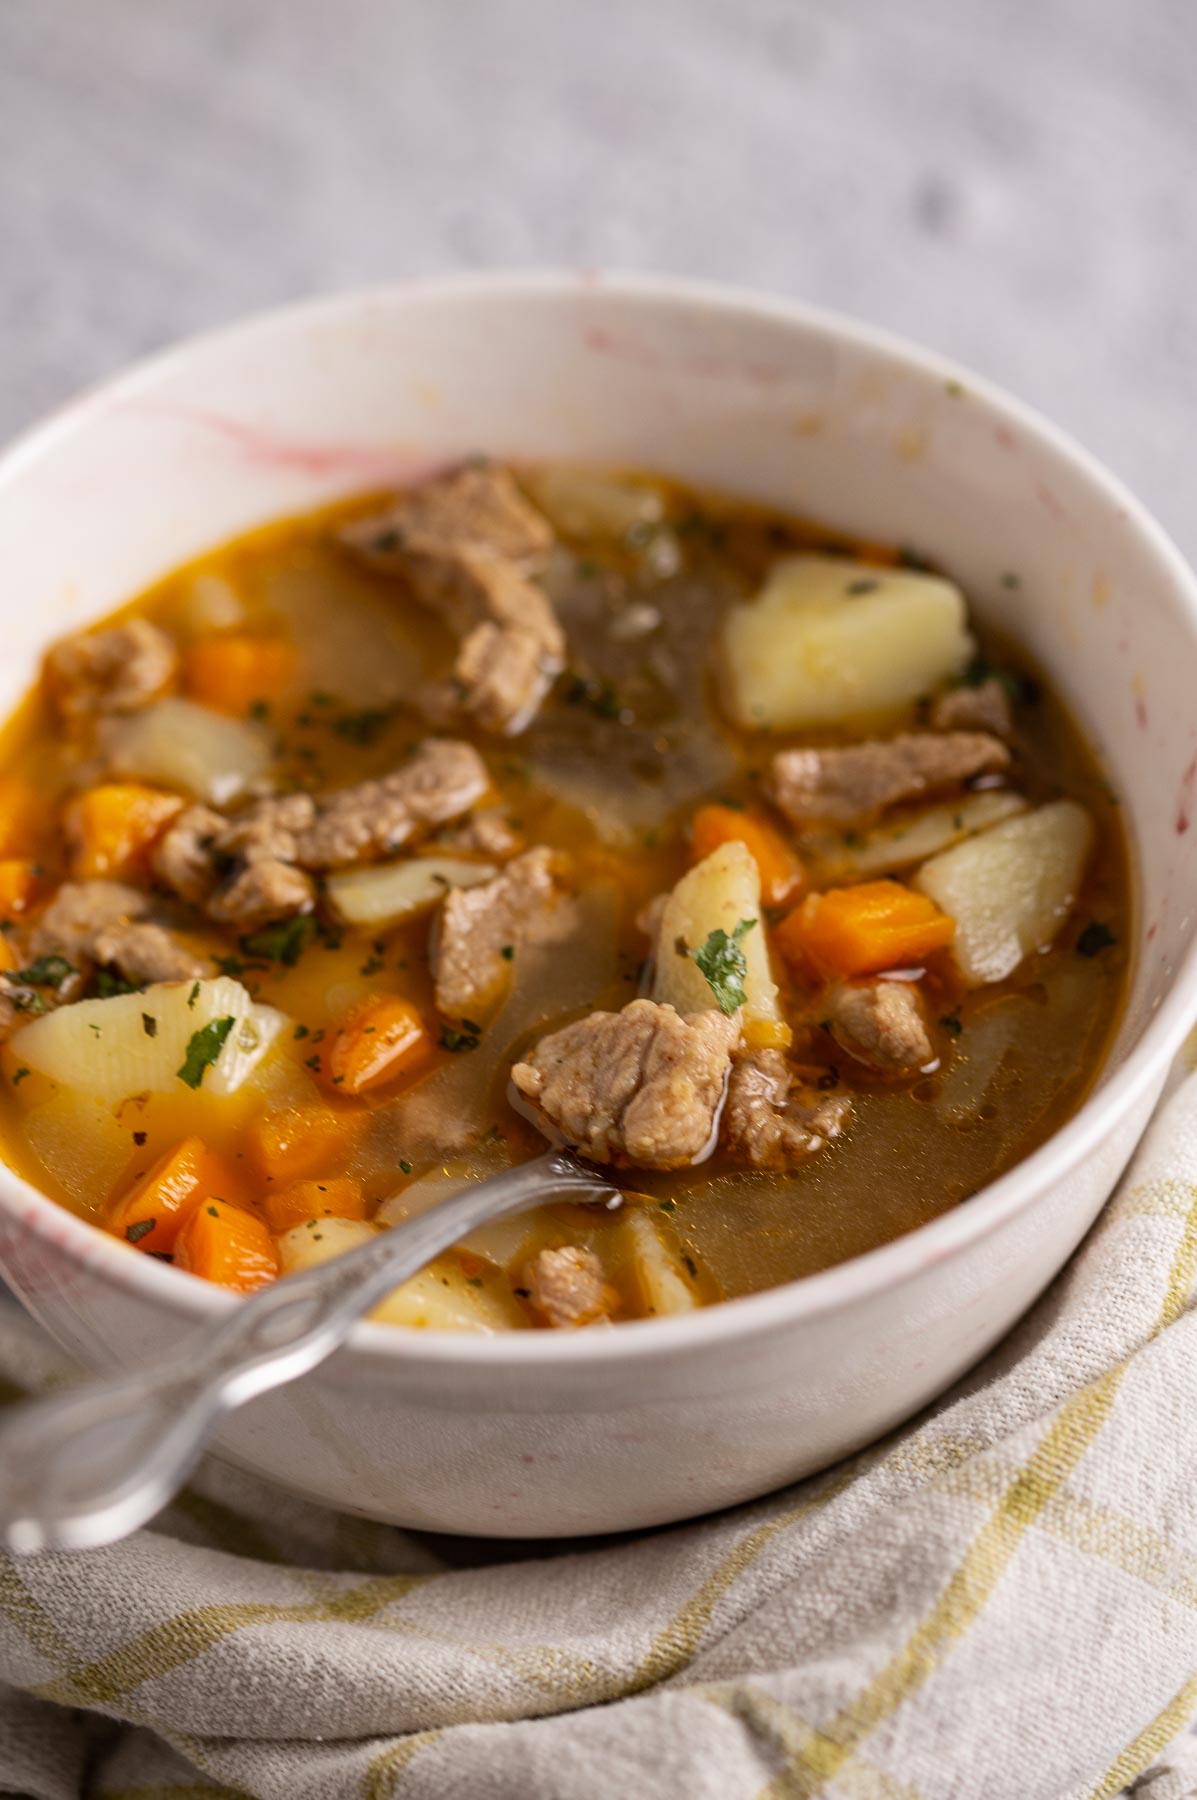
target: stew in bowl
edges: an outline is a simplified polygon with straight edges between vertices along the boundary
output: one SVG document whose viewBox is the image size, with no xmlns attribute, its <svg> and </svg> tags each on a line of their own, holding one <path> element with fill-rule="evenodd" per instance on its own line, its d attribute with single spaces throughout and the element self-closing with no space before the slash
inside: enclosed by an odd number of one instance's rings
<svg viewBox="0 0 1197 1800">
<path fill-rule="evenodd" d="M 557 1202 L 482 1230 L 390 1296 L 377 1316 L 400 1324 L 485 1331 L 577 1327 L 688 1310 L 830 1267 L 951 1209 L 1033 1149 L 1076 1109 L 1096 1075 L 1123 1004 L 1130 884 L 1117 798 L 1057 695 L 1017 647 L 978 630 L 960 587 L 907 549 L 855 539 L 640 473 L 476 460 L 420 484 L 261 529 L 168 577 L 110 621 L 59 642 L 6 734 L 0 771 L 0 1011 L 4 1155 L 39 1188 L 146 1254 L 242 1292 L 333 1254 L 555 1138 L 615 1171 L 625 1199 L 605 1212 Z"/>
</svg>

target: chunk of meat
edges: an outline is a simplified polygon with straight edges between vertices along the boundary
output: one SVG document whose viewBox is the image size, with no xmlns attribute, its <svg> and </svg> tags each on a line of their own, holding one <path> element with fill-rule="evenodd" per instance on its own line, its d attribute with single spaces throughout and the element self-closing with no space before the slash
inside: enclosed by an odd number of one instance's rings
<svg viewBox="0 0 1197 1800">
<path fill-rule="evenodd" d="M 311 909 L 315 901 L 315 886 L 305 872 L 275 857 L 264 857 L 249 862 L 234 871 L 209 899 L 206 911 L 217 922 L 235 924 L 249 930 Z"/>
<path fill-rule="evenodd" d="M 424 599 L 442 612 L 461 639 L 448 690 L 442 690 L 442 698 L 453 700 L 485 730 L 514 736 L 528 725 L 565 662 L 565 637 L 546 595 L 516 569 L 482 552 L 466 551 L 439 571 L 435 582 L 424 586 Z"/>
<path fill-rule="evenodd" d="M 992 677 L 974 686 L 959 686 L 942 692 L 932 703 L 929 721 L 934 731 L 941 732 L 955 731 L 986 732 L 1003 739 L 1010 739 L 1014 730 L 1010 701 L 1005 687 L 998 678 Z"/>
<path fill-rule="evenodd" d="M 773 759 L 770 777 L 771 796 L 785 815 L 795 824 L 821 820 L 851 822 L 907 799 L 961 783 L 980 774 L 1004 770 L 1010 762 L 1010 750 L 997 738 L 984 732 L 908 733 L 887 741 L 873 740 L 841 747 L 796 749 L 778 752 Z"/>
<path fill-rule="evenodd" d="M 96 954 L 97 941 L 103 936 L 128 921 L 141 919 L 150 909 L 151 897 L 143 891 L 122 883 L 98 879 L 63 884 L 39 920 L 31 936 L 31 951 L 34 956 L 56 952 L 72 963 L 105 960 Z"/>
<path fill-rule="evenodd" d="M 528 570 L 543 560 L 554 540 L 551 526 L 522 495 L 507 470 L 488 465 L 466 468 L 404 494 L 384 513 L 348 526 L 342 541 L 373 566 L 404 577 L 420 601 L 443 618 L 460 642 L 450 682 L 430 695 L 430 707 L 438 716 L 448 707 L 461 709 L 485 729 L 512 735 L 529 723 L 553 680 L 564 665 L 565 638 L 547 595 L 529 577 Z"/>
<path fill-rule="evenodd" d="M 227 821 L 222 819 L 213 847 L 218 859 L 236 858 L 248 862 L 260 860 L 298 861 L 300 837 L 314 825 L 317 815 L 316 801 L 304 791 L 262 799 Z"/>
<path fill-rule="evenodd" d="M 552 907 L 558 895 L 557 860 L 546 846 L 538 846 L 514 859 L 493 880 L 471 888 L 453 888 L 444 901 L 433 959 L 436 1005 L 442 1013 L 452 1017 L 468 1016 L 486 1009 L 506 984 L 513 967 L 515 953 L 536 914 Z"/>
<path fill-rule="evenodd" d="M 783 1054 L 777 1049 L 758 1049 L 736 1057 L 731 1072 L 722 1129 L 724 1146 L 734 1155 L 754 1167 L 779 1171 L 792 1169 L 842 1133 L 851 1118 L 852 1106 L 847 1096 L 824 1096 L 805 1104 L 793 1095 L 793 1075 Z"/>
<path fill-rule="evenodd" d="M 435 738 L 422 742 L 405 765 L 382 779 L 367 781 L 319 799 L 309 828 L 296 833 L 294 860 L 310 870 L 343 867 L 372 854 L 387 854 L 401 848 L 422 829 L 450 822 L 470 810 L 490 788 L 485 764 L 475 748 L 461 741 Z"/>
<path fill-rule="evenodd" d="M 466 814 L 487 791 L 490 779 L 483 760 L 471 746 L 458 741 L 430 739 L 419 745 L 407 763 L 391 774 L 316 799 L 303 792 L 261 799 L 230 819 L 202 806 L 189 807 L 174 823 L 158 847 L 153 864 L 157 877 L 194 904 L 204 905 L 214 920 L 251 927 L 311 909 L 316 891 L 305 871 L 340 867 L 379 852 L 393 851 L 423 830 Z"/>
<path fill-rule="evenodd" d="M 822 1002 L 833 1038 L 852 1056 L 880 1072 L 895 1074 L 924 1068 L 935 1056 L 918 991 L 912 983 L 886 979 L 858 984 L 845 984 L 832 988 Z"/>
<path fill-rule="evenodd" d="M 46 660 L 47 684 L 59 710 L 69 718 L 99 713 L 127 713 L 146 706 L 172 684 L 178 668 L 178 652 L 170 636 L 145 618 L 133 618 L 119 625 L 66 638 L 51 649 Z"/>
<path fill-rule="evenodd" d="M 523 840 L 499 808 L 485 808 L 472 814 L 460 824 L 437 832 L 434 840 L 438 848 L 466 855 L 476 854 L 487 859 L 502 860 L 514 855 L 523 847 Z"/>
<path fill-rule="evenodd" d="M 542 1039 L 528 1059 L 515 1065 L 511 1081 L 551 1128 L 587 1156 L 602 1164 L 618 1160 L 647 1168 L 672 1169 L 700 1161 L 713 1145 L 733 1050 L 740 1040 L 740 1022 L 713 1009 L 681 1017 L 671 1006 L 639 998 L 616 1013 L 596 1012 Z"/>
<path fill-rule="evenodd" d="M 201 906 L 205 904 L 220 877 L 213 859 L 213 848 L 228 825 L 224 817 L 205 805 L 197 804 L 188 807 L 178 815 L 155 847 L 151 860 L 152 869 L 156 878 L 190 903 Z"/>
<path fill-rule="evenodd" d="M 126 921 L 107 927 L 95 938 L 91 954 L 97 964 L 116 969 L 126 980 L 138 985 L 203 977 L 211 971 L 208 961 L 197 956 L 179 941 L 164 927 L 149 921 Z"/>
<path fill-rule="evenodd" d="M 529 1263 L 524 1271 L 523 1284 L 529 1291 L 530 1305 L 552 1326 L 558 1328 L 580 1327 L 606 1318 L 612 1299 L 603 1279 L 602 1265 L 592 1249 L 576 1246 L 565 1246 L 557 1249 L 543 1248 Z"/>
<path fill-rule="evenodd" d="M 349 525 L 341 535 L 354 551 L 386 572 L 404 572 L 402 553 L 413 546 L 426 552 L 451 551 L 466 545 L 478 546 L 517 564 L 532 565 L 544 559 L 555 538 L 548 520 L 524 497 L 508 470 L 493 463 L 473 463 L 403 493 L 383 512 Z"/>
<path fill-rule="evenodd" d="M 207 974 L 208 964 L 179 942 L 167 928 L 144 919 L 152 903 L 151 895 L 125 884 L 103 880 L 63 883 L 31 934 L 31 951 L 34 956 L 56 953 L 75 965 L 89 963 L 117 969 L 124 978 L 138 985 L 153 981 L 186 979 Z M 77 997 L 63 986 L 58 992 L 61 999 Z"/>
</svg>

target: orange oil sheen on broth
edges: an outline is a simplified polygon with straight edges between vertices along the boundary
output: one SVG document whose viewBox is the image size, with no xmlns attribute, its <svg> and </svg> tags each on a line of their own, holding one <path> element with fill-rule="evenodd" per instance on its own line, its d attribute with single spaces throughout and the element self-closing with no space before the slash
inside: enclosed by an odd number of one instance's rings
<svg viewBox="0 0 1197 1800">
<path fill-rule="evenodd" d="M 900 561 L 900 552 L 659 482 L 660 517 L 611 541 L 563 536 L 543 576 L 569 638 L 569 665 L 530 728 L 510 740 L 450 727 L 484 751 L 498 806 L 524 843 L 561 851 L 608 936 L 582 999 L 551 966 L 501 1064 L 487 1058 L 486 1033 L 442 1028 L 433 1004 L 426 916 L 380 933 L 337 928 L 308 933 L 294 962 L 248 954 L 233 931 L 193 920 L 192 938 L 205 954 L 234 960 L 252 994 L 295 1021 L 276 1088 L 222 1101 L 200 1089 L 133 1097 L 106 1121 L 89 1111 L 83 1133 L 49 1081 L 35 1073 L 19 1077 L 19 1033 L 5 1054 L 0 1120 L 7 1162 L 53 1198 L 91 1219 L 181 1140 L 195 1134 L 234 1174 L 239 1205 L 266 1222 L 272 1189 L 355 1183 L 365 1214 L 411 1182 L 442 1169 L 448 1181 L 533 1155 L 542 1139 L 507 1099 L 508 1067 L 546 1031 L 596 1007 L 615 1011 L 641 991 L 648 943 L 636 920 L 688 868 L 688 825 L 700 804 L 761 808 L 760 776 L 771 753 L 790 744 L 850 742 L 870 727 L 763 736 L 733 729 L 718 708 L 710 643 L 728 606 L 755 590 L 776 556 L 800 548 L 841 551 L 882 568 Z M 958 1204 L 1045 1139 L 1075 1110 L 1095 1078 L 1124 1001 L 1130 924 L 1130 874 L 1119 809 L 1093 757 L 1048 683 L 1015 648 L 973 624 L 983 652 L 1020 683 L 1018 784 L 1033 804 L 1069 795 L 1086 805 L 1097 832 L 1083 893 L 1055 944 L 994 986 L 965 991 L 945 954 L 930 958 L 925 992 L 940 1066 L 902 1083 L 871 1075 L 826 1037 L 795 1046 L 820 1091 L 851 1093 L 856 1111 L 848 1134 L 790 1173 L 745 1170 L 721 1150 L 699 1168 L 622 1175 L 701 1303 L 770 1286 L 869 1250 Z M 378 496 L 254 532 L 167 577 L 121 612 L 145 615 L 188 645 L 234 634 L 250 648 L 201 660 L 207 698 L 221 683 L 268 733 L 274 777 L 319 792 L 384 774 L 430 730 L 413 696 L 450 658 L 448 630 L 386 577 L 352 562 L 332 539 L 336 524 L 378 506 Z M 555 1203 L 531 1215 L 514 1264 L 502 1262 L 510 1231 L 437 1259 L 444 1276 L 493 1295 L 509 1324 L 534 1324 L 520 1270 L 536 1249 L 576 1243 L 598 1251 L 619 1319 L 651 1309 L 621 1214 Z M 68 873 L 68 851 L 52 823 L 77 785 L 83 753 L 34 693 L 0 736 L 0 773 L 34 785 L 44 805 L 28 848 L 44 893 Z M 409 1081 L 346 1098 L 326 1081 L 330 1041 L 348 1015 L 388 996 L 403 997 L 428 1023 L 428 1043 Z M 326 1148 L 309 1170 L 262 1149 L 261 1110 L 287 1111 L 289 1070 L 316 1083 Z M 647 634 L 611 634 L 612 596 L 657 615 Z M 445 1093 L 444 1142 L 434 1148 L 412 1095 Z M 784 1009 L 797 1014 L 803 982 L 775 956 Z M 1113 940 L 1096 955 L 1078 954 L 1078 940 L 1095 920 Z M 270 672 L 271 694 L 245 701 L 258 664 Z M 214 632 L 197 629 L 196 585 L 217 621 Z M 914 713 L 882 722 L 886 732 L 919 724 Z"/>
</svg>

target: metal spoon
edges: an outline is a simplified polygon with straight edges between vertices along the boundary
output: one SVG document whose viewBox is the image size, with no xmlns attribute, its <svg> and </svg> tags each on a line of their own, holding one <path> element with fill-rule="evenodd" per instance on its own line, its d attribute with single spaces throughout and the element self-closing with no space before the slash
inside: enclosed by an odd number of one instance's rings
<svg viewBox="0 0 1197 1800">
<path fill-rule="evenodd" d="M 564 1150 L 555 1150 L 468 1187 L 340 1257 L 277 1282 L 244 1301 L 230 1318 L 187 1339 L 177 1354 L 153 1367 L 89 1383 L 79 1389 L 19 1407 L 0 1430 L 0 1542 L 12 1553 L 95 1547 L 121 1539 L 151 1518 L 181 1487 L 220 1421 L 236 1407 L 313 1369 L 338 1347 L 361 1316 L 390 1290 L 480 1224 L 525 1210 L 560 1192 L 607 1202 L 619 1194 L 601 1174 Z"/>
</svg>

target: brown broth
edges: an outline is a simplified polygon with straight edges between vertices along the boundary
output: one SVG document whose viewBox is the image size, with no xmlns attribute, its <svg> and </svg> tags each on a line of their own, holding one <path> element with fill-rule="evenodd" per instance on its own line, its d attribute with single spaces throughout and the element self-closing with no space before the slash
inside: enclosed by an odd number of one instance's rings
<svg viewBox="0 0 1197 1800">
<path fill-rule="evenodd" d="M 717 711 L 710 644 L 725 607 L 757 586 L 772 557 L 796 547 L 821 547 L 892 565 L 897 552 L 660 484 L 666 496 L 666 523 L 626 543 L 561 543 L 546 577 L 570 642 L 571 668 L 526 733 L 512 740 L 478 739 L 505 805 L 526 840 L 568 851 L 588 907 L 584 945 L 547 973 L 544 991 L 502 1009 L 477 1050 L 438 1049 L 418 1086 L 364 1099 L 367 1126 L 331 1173 L 354 1174 L 374 1205 L 411 1187 L 413 1211 L 435 1197 L 421 1177 L 474 1175 L 533 1154 L 541 1139 L 506 1099 L 509 1063 L 546 1029 L 598 1007 L 617 1008 L 638 992 L 647 944 L 635 921 L 641 907 L 686 870 L 686 822 L 703 799 L 756 800 L 767 753 L 790 744 L 845 740 L 863 731 L 757 737 L 733 731 Z M 743 1294 L 825 1268 L 879 1245 L 955 1207 L 1042 1142 L 1073 1113 L 1096 1077 L 1123 1004 L 1130 936 L 1130 872 L 1118 805 L 1090 750 L 1041 673 L 1010 645 L 977 631 L 984 653 L 1024 680 L 1017 783 L 1034 803 L 1068 795 L 1090 809 L 1098 837 L 1081 900 L 1053 946 L 997 985 L 965 993 L 940 957 L 927 979 L 941 1067 L 912 1083 L 872 1079 L 826 1043 L 820 1049 L 824 1083 L 851 1086 L 856 1108 L 851 1131 L 789 1175 L 747 1172 L 719 1153 L 703 1166 L 671 1174 L 629 1171 L 626 1178 L 685 1265 L 699 1300 Z M 248 627 L 291 637 L 299 654 L 295 680 L 268 712 L 278 778 L 319 790 L 386 772 L 429 728 L 409 702 L 416 686 L 448 661 L 448 635 L 391 580 L 356 567 L 331 540 L 330 527 L 377 504 L 364 502 L 267 527 L 169 576 L 126 608 L 178 631 L 198 579 L 215 576 L 236 590 Z M 35 1076 L 0 1085 L 0 1134 L 9 1164 L 61 1204 L 100 1220 L 110 1195 L 189 1130 L 237 1160 L 252 1112 L 273 1101 L 261 1091 L 221 1104 L 202 1093 L 144 1097 L 89 1133 L 55 1113 L 52 1085 Z M 312 1049 L 358 999 L 401 993 L 434 1019 L 425 919 L 376 937 L 347 931 L 340 944 L 313 942 L 294 967 L 254 967 L 244 978 L 254 995 L 288 1012 L 306 1032 L 285 1050 L 294 1087 Z M 49 817 L 71 789 L 81 751 L 59 732 L 42 695 L 34 693 L 0 735 L 0 767 L 37 782 Z M 598 1247 L 625 1317 L 642 1310 L 618 1216 L 555 1204 L 532 1216 L 518 1253 L 572 1241 Z M 520 1292 L 519 1263 L 503 1264 L 510 1228 L 457 1256 L 471 1281 L 501 1296 L 514 1324 L 534 1323 Z M 1094 958 L 1077 954 L 1078 935 L 1092 919 L 1105 923 L 1117 942 Z M 661 621 L 647 637 L 611 632 L 612 621 L 651 605 Z M 60 844 L 52 834 L 37 849 L 48 882 L 65 873 Z M 228 956 L 237 935 L 199 924 L 194 941 Z M 886 718 L 887 732 L 917 720 Z"/>
</svg>

